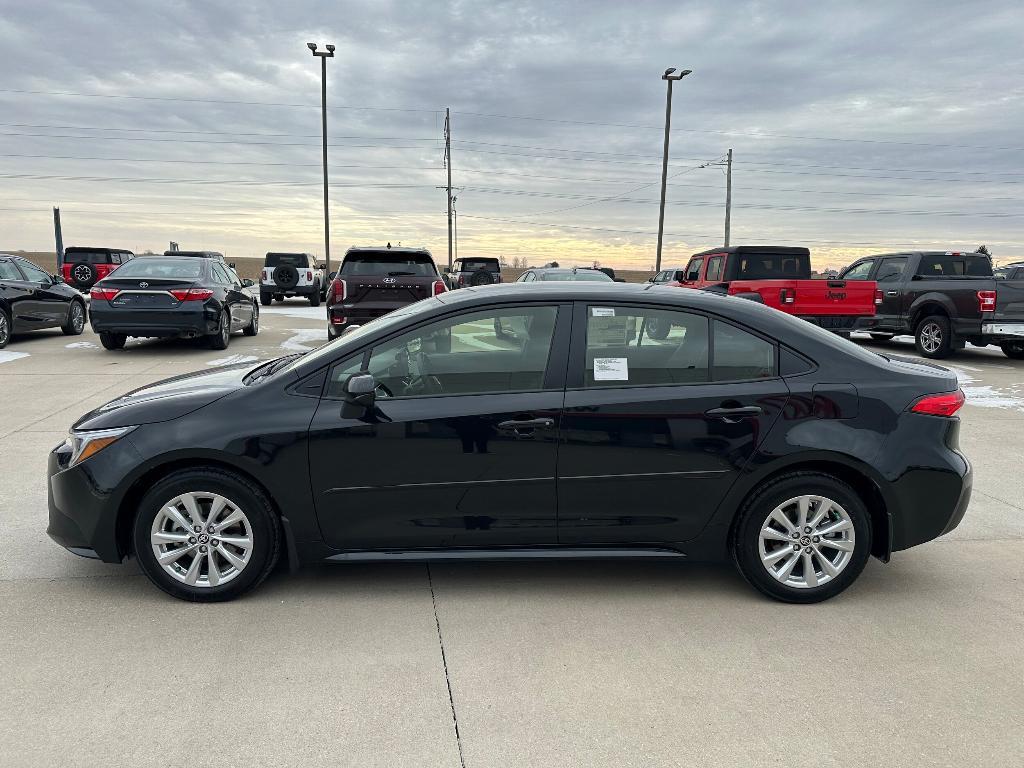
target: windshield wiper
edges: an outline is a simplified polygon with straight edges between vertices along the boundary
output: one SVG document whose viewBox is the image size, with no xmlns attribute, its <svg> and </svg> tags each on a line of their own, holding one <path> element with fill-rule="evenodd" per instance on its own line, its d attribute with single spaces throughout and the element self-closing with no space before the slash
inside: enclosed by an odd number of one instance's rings
<svg viewBox="0 0 1024 768">
<path fill-rule="evenodd" d="M 296 353 L 272 360 L 258 367 L 249 373 L 242 382 L 248 385 L 268 376 L 272 375 L 283 368 L 291 362 L 306 353 Z"/>
<path fill-rule="evenodd" d="M 403 271 L 392 271 L 387 274 L 390 276 L 412 276 L 416 274 L 415 272 Z"/>
</svg>

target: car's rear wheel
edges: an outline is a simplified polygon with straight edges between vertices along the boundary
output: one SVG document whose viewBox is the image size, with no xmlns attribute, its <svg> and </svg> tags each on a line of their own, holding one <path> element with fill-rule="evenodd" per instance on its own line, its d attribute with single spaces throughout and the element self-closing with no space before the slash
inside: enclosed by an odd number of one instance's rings
<svg viewBox="0 0 1024 768">
<path fill-rule="evenodd" d="M 124 347 L 127 339 L 127 335 L 108 332 L 100 332 L 100 341 L 103 347 L 108 350 L 118 350 Z"/>
<path fill-rule="evenodd" d="M 223 311 L 221 316 L 217 331 L 208 337 L 208 343 L 211 349 L 220 350 L 227 349 L 230 341 L 230 317 L 227 311 Z"/>
<path fill-rule="evenodd" d="M 11 333 L 11 321 L 9 316 L 5 310 L 0 309 L 0 349 L 6 347 L 10 339 Z"/>
<path fill-rule="evenodd" d="M 948 357 L 952 354 L 954 347 L 949 319 L 943 315 L 932 315 L 924 318 L 919 322 L 915 331 L 915 345 L 918 353 L 927 358 L 934 359 L 940 359 Z"/>
<path fill-rule="evenodd" d="M 178 599 L 206 602 L 230 600 L 255 587 L 270 573 L 279 556 L 281 536 L 279 522 L 267 497 L 251 483 L 230 472 L 213 468 L 199 468 L 174 472 L 158 482 L 143 498 L 134 521 L 133 535 L 134 551 L 145 574 L 159 588 Z"/>
<path fill-rule="evenodd" d="M 321 288 L 318 282 L 314 287 L 314 292 L 309 295 L 308 299 L 311 306 L 316 307 L 320 305 L 321 297 Z"/>
<path fill-rule="evenodd" d="M 735 524 L 732 544 L 735 561 L 746 580 L 764 594 L 784 602 L 801 603 L 819 602 L 837 595 L 855 581 L 864 567 L 870 554 L 872 533 L 870 517 L 862 500 L 850 486 L 833 476 L 816 472 L 794 472 L 776 479 L 757 491 L 744 505 Z"/>
<path fill-rule="evenodd" d="M 251 321 L 243 330 L 244 335 L 252 337 L 257 335 L 259 330 L 259 309 L 255 302 L 253 304 L 253 313 Z"/>
<path fill-rule="evenodd" d="M 61 326 L 62 332 L 66 335 L 79 335 L 84 331 L 86 314 L 84 303 L 78 300 L 73 300 L 69 308 L 69 312 L 67 320 L 65 324 Z"/>
<path fill-rule="evenodd" d="M 1000 344 L 1000 348 L 1007 357 L 1011 359 L 1018 360 L 1024 359 L 1024 341 L 1014 341 Z"/>
<path fill-rule="evenodd" d="M 261 292 L 260 297 L 260 303 L 264 306 L 269 306 L 272 302 L 273 297 L 272 294 L 266 293 Z"/>
</svg>

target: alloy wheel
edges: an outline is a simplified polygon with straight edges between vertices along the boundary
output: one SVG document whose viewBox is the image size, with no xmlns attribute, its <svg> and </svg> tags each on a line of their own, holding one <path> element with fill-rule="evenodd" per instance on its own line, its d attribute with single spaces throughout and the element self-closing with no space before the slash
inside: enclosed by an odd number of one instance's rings
<svg viewBox="0 0 1024 768">
<path fill-rule="evenodd" d="M 84 330 L 85 321 L 83 308 L 76 300 L 72 306 L 71 326 L 77 335 Z"/>
<path fill-rule="evenodd" d="M 939 350 L 942 344 L 943 338 L 942 330 L 937 323 L 931 322 L 924 325 L 919 332 L 921 347 L 930 354 L 932 354 Z"/>
<path fill-rule="evenodd" d="M 188 492 L 167 501 L 155 517 L 150 532 L 152 550 L 158 564 L 175 580 L 195 588 L 210 588 L 222 585 L 236 578 L 247 567 L 253 552 L 253 533 L 248 517 L 237 505 L 225 497 L 213 492 Z"/>
<path fill-rule="evenodd" d="M 0 311 L 0 349 L 9 341 L 10 331 L 6 314 L 2 311 Z"/>
<path fill-rule="evenodd" d="M 762 524 L 759 536 L 759 551 L 763 566 L 774 579 L 790 587 L 809 589 L 818 587 L 836 578 L 851 561 L 856 544 L 854 527 L 851 517 L 841 505 L 825 496 L 802 495 L 781 503 L 770 512 Z"/>
</svg>

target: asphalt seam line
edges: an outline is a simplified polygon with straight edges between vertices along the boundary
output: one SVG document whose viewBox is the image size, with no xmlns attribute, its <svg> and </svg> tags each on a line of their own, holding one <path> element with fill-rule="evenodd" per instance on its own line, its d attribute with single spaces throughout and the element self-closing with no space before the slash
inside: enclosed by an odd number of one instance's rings
<svg viewBox="0 0 1024 768">
<path fill-rule="evenodd" d="M 436 599 L 429 562 L 426 567 L 436 627 L 449 701 L 461 767 L 465 768 L 465 763 L 453 697 L 443 641 L 437 610 Z"/>
</svg>

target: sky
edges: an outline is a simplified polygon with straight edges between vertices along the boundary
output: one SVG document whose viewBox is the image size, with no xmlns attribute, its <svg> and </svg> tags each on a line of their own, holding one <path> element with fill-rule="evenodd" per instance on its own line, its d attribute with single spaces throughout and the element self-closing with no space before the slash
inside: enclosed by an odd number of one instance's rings
<svg viewBox="0 0 1024 768">
<path fill-rule="evenodd" d="M 443 129 L 445 108 L 450 108 L 459 254 L 649 270 L 655 261 L 668 66 L 694 71 L 674 87 L 663 262 L 683 265 L 691 253 L 723 244 L 726 152 L 734 149 L 731 244 L 807 245 L 817 267 L 842 266 L 861 254 L 902 249 L 971 250 L 986 243 L 999 262 L 1024 256 L 1024 15 L 1012 1 L 790 2 L 365 2 L 66 2 L 0 1 L 0 249 L 53 250 L 52 205 L 61 207 L 65 245 L 106 245 L 162 252 L 170 241 L 242 258 L 280 249 L 324 254 L 319 65 L 305 43 L 335 44 L 336 56 L 327 62 L 332 255 L 336 261 L 350 245 L 426 245 L 441 263 L 448 257 Z"/>
</svg>

